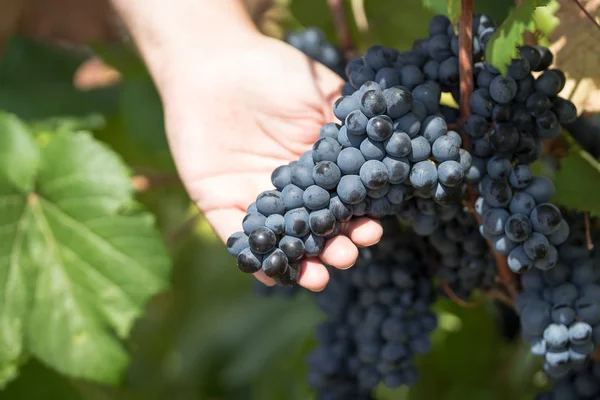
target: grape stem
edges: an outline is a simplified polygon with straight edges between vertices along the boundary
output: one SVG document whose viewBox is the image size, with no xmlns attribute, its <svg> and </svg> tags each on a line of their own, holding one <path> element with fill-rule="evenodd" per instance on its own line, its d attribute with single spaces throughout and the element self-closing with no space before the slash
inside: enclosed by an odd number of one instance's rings
<svg viewBox="0 0 600 400">
<path fill-rule="evenodd" d="M 333 18 L 334 25 L 339 45 L 344 55 L 346 55 L 353 51 L 354 47 L 346 19 L 346 13 L 343 0 L 326 0 Z"/>
<path fill-rule="evenodd" d="M 474 0 L 461 0 L 461 14 L 459 24 L 459 66 L 460 88 L 460 109 L 459 122 L 462 127 L 471 113 L 469 102 L 473 89 L 474 84 L 473 80 L 472 47 L 473 39 L 472 27 L 474 4 Z M 493 255 L 497 265 L 498 273 L 502 283 L 506 288 L 512 301 L 518 294 L 515 276 L 508 267 L 506 259 L 504 256 L 494 251 L 491 241 L 488 240 L 488 245 Z M 471 211 L 475 209 L 474 204 L 476 197 L 471 185 L 468 185 L 468 207 Z M 460 131 L 466 149 L 471 151 L 470 140 L 462 128 Z M 481 224 L 481 218 L 475 211 L 474 214 L 479 224 Z"/>
<path fill-rule="evenodd" d="M 464 300 L 457 296 L 450 286 L 449 286 L 447 282 L 443 282 L 442 281 L 441 286 L 445 294 L 455 303 L 465 308 L 469 308 L 471 309 L 476 308 L 480 305 L 480 301 L 474 302 L 468 302 Z"/>
<path fill-rule="evenodd" d="M 584 14 L 596 27 L 596 28 L 600 29 L 600 25 L 596 20 L 589 12 L 582 3 L 578 0 L 572 0 L 577 6 Z"/>
</svg>

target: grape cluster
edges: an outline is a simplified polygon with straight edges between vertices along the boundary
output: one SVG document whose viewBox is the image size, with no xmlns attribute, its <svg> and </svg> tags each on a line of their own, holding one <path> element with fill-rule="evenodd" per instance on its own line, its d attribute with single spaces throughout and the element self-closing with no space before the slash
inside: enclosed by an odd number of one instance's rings
<svg viewBox="0 0 600 400">
<path fill-rule="evenodd" d="M 346 63 L 343 55 L 340 49 L 332 43 L 328 42 L 323 31 L 315 27 L 309 27 L 303 30 L 289 32 L 284 39 L 288 44 L 301 51 L 312 59 L 320 62 L 345 79 L 346 79 L 344 70 Z"/>
<path fill-rule="evenodd" d="M 483 236 L 491 241 L 495 251 L 508 256 L 507 261 L 509 267 L 513 272 L 521 273 L 533 267 L 543 270 L 551 269 L 558 263 L 559 257 L 557 247 L 567 239 L 570 230 L 559 209 L 548 202 L 554 196 L 554 185 L 548 178 L 532 176 L 529 166 L 518 163 L 514 168 L 508 160 L 499 161 L 493 156 L 488 162 L 488 173 L 479 184 L 481 195 L 476 204 L 476 208 L 483 220 L 479 230 Z M 495 174 L 498 162 L 502 162 L 502 174 Z"/>
<path fill-rule="evenodd" d="M 227 244 L 243 272 L 261 271 L 285 284 L 293 284 L 299 275 L 299 262 L 306 256 L 318 256 L 328 239 L 338 234 L 342 223 L 363 215 L 386 222 L 383 241 L 371 249 L 361 249 L 358 263 L 349 271 L 330 270 L 331 280 L 326 290 L 314 296 L 328 319 L 316 329 L 319 346 L 309 357 L 309 382 L 322 399 L 372 398 L 372 389 L 381 381 L 390 388 L 414 384 L 417 374 L 411 358 L 430 349 L 428 335 L 437 323 L 429 307 L 439 291 L 433 284 L 440 282 L 444 292 L 452 291 L 459 298 L 467 300 L 476 289 L 492 289 L 497 270 L 496 261 L 486 246 L 486 238 L 496 253 L 506 256 L 509 269 L 520 274 L 522 291 L 516 302 L 523 336 L 535 354 L 544 358 L 544 369 L 556 384 L 551 399 L 592 399 L 598 397 L 597 366 L 589 361 L 600 341 L 600 271 L 586 246 L 581 216 L 565 213 L 550 203 L 556 189 L 548 178 L 534 176 L 529 165 L 542 155 L 542 139 L 554 139 L 578 117 L 574 104 L 557 96 L 566 83 L 562 71 L 550 68 L 554 55 L 543 46 L 520 46 L 520 57 L 511 61 L 504 76 L 485 60 L 485 47 L 497 28 L 488 16 L 476 15 L 473 22 L 473 55 L 475 88 L 469 102 L 472 113 L 463 126 L 465 138 L 447 127 L 449 123 L 457 123 L 458 110 L 440 105 L 441 92 L 449 92 L 459 101 L 458 36 L 447 17 L 435 16 L 429 24 L 429 36 L 416 42 L 411 50 L 403 52 L 381 46 L 370 47 L 362 58 L 351 60 L 344 69 L 348 79 L 332 111 L 341 122 L 324 124 L 318 142 L 298 160 L 274 170 L 271 180 L 276 189 L 261 193 L 243 221 L 243 231 L 232 235 Z M 476 198 L 475 215 L 461 204 L 467 193 L 467 182 Z M 408 226 L 410 235 L 399 231 Z"/>
<path fill-rule="evenodd" d="M 544 368 L 550 377 L 556 379 L 563 378 L 586 362 L 600 343 L 600 269 L 589 253 L 583 225 L 583 217 L 570 214 L 568 218 L 574 229 L 567 240 L 558 248 L 560 259 L 555 267 L 549 270 L 533 269 L 523 274 L 521 279 L 522 291 L 517 299 L 516 308 L 521 317 L 521 325 L 523 338 L 530 343 L 532 353 L 545 358 Z"/>
<path fill-rule="evenodd" d="M 478 289 L 491 289 L 494 285 L 497 272 L 495 261 L 487 246 L 486 242 L 479 233 L 477 220 L 469 210 L 461 209 L 450 221 L 443 222 L 427 239 L 439 256 L 438 262 L 439 266 L 437 273 L 442 282 L 445 282 L 456 296 L 464 300 L 469 299 L 472 293 Z"/>
<path fill-rule="evenodd" d="M 428 37 L 415 42 L 412 49 L 404 52 L 380 46 L 374 46 L 368 49 L 362 59 L 351 60 L 347 65 L 345 70 L 349 80 L 342 90 L 342 94 L 351 94 L 367 81 L 374 81 L 378 83 L 384 88 L 400 85 L 411 90 L 427 81 L 434 81 L 439 84 L 443 92 L 450 92 L 458 100 L 459 70 L 458 56 L 459 52 L 459 39 L 454 27 L 446 16 L 438 15 L 431 20 L 428 27 Z M 479 61 L 483 58 L 486 45 L 495 30 L 495 23 L 487 15 L 475 15 L 473 21 L 473 61 Z"/>
<path fill-rule="evenodd" d="M 242 224 L 244 231 L 233 234 L 226 243 L 230 253 L 237 257 L 238 267 L 245 272 L 256 272 L 262 269 L 266 275 L 286 283 L 296 281 L 299 271 L 299 261 L 306 256 L 317 256 L 323 249 L 327 239 L 339 234 L 341 223 L 348 221 L 353 217 L 366 215 L 377 219 L 398 213 L 403 201 L 410 197 L 429 198 L 441 205 L 461 202 L 465 188 L 464 177 L 468 153 L 461 149 L 461 137 L 455 132 L 449 130 L 443 117 L 432 113 L 437 112 L 441 93 L 438 84 L 427 82 L 410 91 L 398 85 L 383 90 L 379 84 L 369 81 L 353 94 L 339 98 L 334 105 L 333 112 L 343 125 L 328 123 L 322 127 L 319 140 L 299 160 L 277 168 L 272 175 L 272 182 L 276 189 L 263 192 L 249 208 Z M 416 92 L 423 101 L 436 105 L 427 110 L 423 103 L 414 99 Z"/>
<path fill-rule="evenodd" d="M 361 249 L 359 261 L 350 271 L 332 271 L 332 281 L 323 292 L 316 294 L 316 300 L 327 316 L 327 320 L 316 329 L 319 345 L 308 357 L 310 385 L 321 394 L 319 398 L 332 400 L 354 398 L 350 395 L 360 394 L 357 398 L 369 399 L 371 390 L 382 381 L 389 388 L 415 384 L 418 376 L 412 361 L 415 355 L 427 353 L 432 346 L 428 335 L 437 327 L 437 317 L 430 309 L 435 296 L 433 283 L 418 247 L 416 238 L 410 238 L 399 231 L 397 222 L 393 221 L 386 228 L 384 236 L 378 244 L 368 249 Z"/>
<path fill-rule="evenodd" d="M 589 361 L 580 365 L 566 376 L 561 379 L 554 380 L 552 391 L 539 393 L 536 397 L 536 400 L 594 400 L 599 398 L 600 394 L 600 362 L 596 361 Z"/>
</svg>

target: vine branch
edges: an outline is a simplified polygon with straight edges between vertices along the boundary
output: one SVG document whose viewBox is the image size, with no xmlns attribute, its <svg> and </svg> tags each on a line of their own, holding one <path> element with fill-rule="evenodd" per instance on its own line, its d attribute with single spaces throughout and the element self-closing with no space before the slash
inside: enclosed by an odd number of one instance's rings
<svg viewBox="0 0 600 400">
<path fill-rule="evenodd" d="M 577 6 L 584 14 L 596 27 L 596 28 L 600 29 L 600 25 L 596 20 L 589 12 L 582 3 L 578 0 L 572 0 Z"/>
<path fill-rule="evenodd" d="M 474 87 L 473 76 L 473 66 L 472 62 L 473 58 L 472 49 L 473 37 L 472 26 L 474 6 L 474 0 L 461 0 L 461 14 L 459 24 L 459 67 L 460 89 L 460 109 L 459 122 L 462 127 L 471 113 L 469 102 Z M 494 250 L 491 241 L 488 241 L 488 246 L 492 252 L 498 268 L 498 273 L 503 285 L 505 286 L 511 298 L 513 299 L 518 295 L 516 280 L 514 274 L 510 271 L 505 257 Z M 474 210 L 475 195 L 470 184 L 468 190 L 469 197 L 468 204 L 468 208 Z M 465 134 L 464 129 L 461 129 L 461 133 L 466 149 L 470 151 L 470 138 Z M 482 220 L 478 213 L 474 212 L 477 222 L 481 224 Z"/>
<path fill-rule="evenodd" d="M 344 5 L 343 0 L 326 0 L 333 18 L 334 25 L 339 45 L 343 53 L 346 54 L 354 50 L 351 36 L 346 19 L 346 11 Z"/>
</svg>

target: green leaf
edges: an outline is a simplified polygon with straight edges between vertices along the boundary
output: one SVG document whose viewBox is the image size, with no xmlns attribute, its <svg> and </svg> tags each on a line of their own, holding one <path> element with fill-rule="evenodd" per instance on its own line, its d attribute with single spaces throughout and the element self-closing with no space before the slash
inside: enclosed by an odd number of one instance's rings
<svg viewBox="0 0 600 400">
<path fill-rule="evenodd" d="M 39 152 L 36 144 L 26 125 L 13 115 L 0 112 L 0 178 L 11 183 L 16 187 L 24 191 L 32 190 L 35 175 L 39 162 Z"/>
<path fill-rule="evenodd" d="M 537 7 L 548 5 L 549 0 L 524 0 L 522 4 L 513 10 L 503 23 L 499 26 L 487 45 L 486 52 L 486 60 L 498 69 L 505 75 L 508 66 L 513 58 L 518 55 L 517 47 L 523 44 L 523 35 L 526 31 L 533 32 L 536 28 L 536 21 L 534 15 Z"/>
<path fill-rule="evenodd" d="M 597 184 L 600 179 L 600 163 L 578 145 L 572 139 L 568 139 L 570 148 L 566 157 L 561 160 L 560 168 L 555 175 L 555 181 L 556 191 L 553 201 L 568 208 L 588 212 L 594 216 L 600 216 L 600 189 Z M 584 192 L 581 188 L 585 188 Z"/>
<path fill-rule="evenodd" d="M 40 158 L 34 190 L 24 193 L 15 189 L 8 180 L 0 180 L 0 303 L 0 368 L 14 360 L 25 350 L 60 372 L 73 376 L 105 383 L 117 383 L 128 363 L 128 356 L 119 339 L 127 337 L 136 318 L 142 314 L 147 300 L 168 285 L 170 262 L 162 240 L 155 230 L 153 218 L 145 212 L 128 212 L 133 200 L 128 169 L 112 151 L 85 132 L 72 133 L 56 133 L 40 150 Z"/>
</svg>

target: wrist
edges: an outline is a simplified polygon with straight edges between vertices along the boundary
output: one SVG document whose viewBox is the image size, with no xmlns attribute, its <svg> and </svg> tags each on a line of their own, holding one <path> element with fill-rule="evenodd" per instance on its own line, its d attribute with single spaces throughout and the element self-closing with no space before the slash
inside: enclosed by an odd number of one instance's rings
<svg viewBox="0 0 600 400">
<path fill-rule="evenodd" d="M 219 59 L 261 36 L 250 17 L 245 6 L 241 0 L 179 0 L 176 5 L 160 0 L 111 0 L 124 20 L 162 96 L 180 81 L 189 79 L 190 74 L 201 79 L 203 70 L 210 70 Z"/>
</svg>

